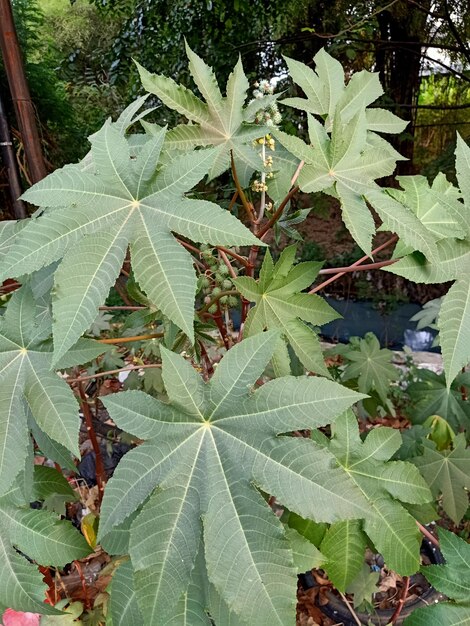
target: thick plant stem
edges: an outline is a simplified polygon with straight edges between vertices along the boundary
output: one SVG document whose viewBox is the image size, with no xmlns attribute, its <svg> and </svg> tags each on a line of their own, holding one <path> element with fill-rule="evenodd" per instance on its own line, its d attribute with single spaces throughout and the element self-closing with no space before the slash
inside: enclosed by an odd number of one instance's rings
<svg viewBox="0 0 470 626">
<path fill-rule="evenodd" d="M 438 539 L 427 530 L 422 524 L 417 521 L 416 522 L 416 523 L 421 533 L 435 546 L 439 548 L 440 546 Z"/>
<path fill-rule="evenodd" d="M 348 271 L 352 271 L 363 263 L 375 254 L 395 243 L 399 238 L 395 235 L 388 240 L 383 244 L 379 246 L 372 251 L 370 256 L 366 255 L 351 265 L 347 270 Z M 346 270 L 342 270 L 335 274 L 330 278 L 319 285 L 311 289 L 308 293 L 313 294 L 319 291 L 338 279 L 346 273 Z"/>
<path fill-rule="evenodd" d="M 401 592 L 399 601 L 394 612 L 390 621 L 390 624 L 395 624 L 399 617 L 401 613 L 405 603 L 410 583 L 410 577 L 406 576 L 402 578 L 404 584 Z"/>
<path fill-rule="evenodd" d="M 104 493 L 104 489 L 106 482 L 106 475 L 101 450 L 96 435 L 93 424 L 93 420 L 91 412 L 83 386 L 81 382 L 79 382 L 78 387 L 81 407 L 85 418 L 86 429 L 92 445 L 95 456 L 96 479 L 99 492 L 99 502 L 101 503 Z"/>
<path fill-rule="evenodd" d="M 397 259 L 392 259 L 384 261 L 352 267 L 351 266 L 335 268 L 326 268 L 319 271 L 319 275 L 335 274 L 339 272 L 343 273 L 349 273 L 359 271 L 365 271 L 370 270 L 377 269 L 394 264 L 399 260 Z"/>
<path fill-rule="evenodd" d="M 284 210 L 288 203 L 295 194 L 300 190 L 298 186 L 292 188 L 280 204 L 276 211 L 266 224 L 259 230 L 258 235 L 261 240 L 266 234 L 273 225 L 278 221 L 282 215 Z"/>
<path fill-rule="evenodd" d="M 243 190 L 240 184 L 236 170 L 235 164 L 233 156 L 233 152 L 231 152 L 231 166 L 232 174 L 238 194 L 243 206 L 249 217 L 251 223 L 255 223 L 255 218 L 252 205 L 247 199 Z"/>
</svg>

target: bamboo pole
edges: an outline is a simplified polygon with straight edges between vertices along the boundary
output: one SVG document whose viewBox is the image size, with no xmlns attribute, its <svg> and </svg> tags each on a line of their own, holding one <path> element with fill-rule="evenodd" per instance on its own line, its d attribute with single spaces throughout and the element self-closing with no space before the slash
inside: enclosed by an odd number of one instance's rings
<svg viewBox="0 0 470 626">
<path fill-rule="evenodd" d="M 24 71 L 23 61 L 15 27 L 10 0 L 0 0 L 0 45 L 16 117 L 24 148 L 30 178 L 32 183 L 37 182 L 46 176 L 47 172 L 45 166 L 35 113 Z"/>
</svg>

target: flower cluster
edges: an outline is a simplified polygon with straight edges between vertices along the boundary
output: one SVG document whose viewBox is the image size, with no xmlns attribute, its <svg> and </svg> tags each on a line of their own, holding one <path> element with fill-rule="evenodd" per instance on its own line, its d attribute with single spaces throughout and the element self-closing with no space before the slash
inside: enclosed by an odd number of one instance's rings
<svg viewBox="0 0 470 626">
<path fill-rule="evenodd" d="M 280 113 L 276 101 L 268 103 L 270 104 L 264 108 L 260 108 L 255 117 L 255 122 L 258 124 L 264 124 L 268 126 L 273 126 L 277 125 L 282 121 L 282 117 Z M 255 100 L 262 100 L 267 96 L 273 96 L 273 87 L 269 81 L 265 80 L 260 81 L 255 83 L 255 87 L 253 94 Z"/>
</svg>

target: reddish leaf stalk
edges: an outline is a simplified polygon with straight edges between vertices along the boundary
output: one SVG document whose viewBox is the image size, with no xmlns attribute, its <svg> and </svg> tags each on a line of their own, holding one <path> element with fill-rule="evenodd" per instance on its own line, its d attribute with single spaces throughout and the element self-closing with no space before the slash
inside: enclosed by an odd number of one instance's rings
<svg viewBox="0 0 470 626">
<path fill-rule="evenodd" d="M 248 263 L 248 260 L 244 257 L 223 246 L 217 246 L 217 250 L 220 251 L 224 252 L 226 254 L 231 256 L 244 266 L 246 267 Z"/>
<path fill-rule="evenodd" d="M 81 407 L 85 418 L 86 429 L 92 445 L 95 455 L 96 479 L 99 492 L 99 498 L 100 504 L 102 499 L 104 491 L 104 487 L 106 482 L 106 475 L 100 447 L 95 433 L 91 411 L 86 395 L 83 388 L 82 382 L 79 382 L 78 387 Z"/>
<path fill-rule="evenodd" d="M 81 582 L 84 598 L 84 609 L 87 610 L 92 608 L 92 603 L 89 597 L 88 591 L 85 578 L 80 564 L 78 561 L 74 561 L 75 566 Z"/>
<path fill-rule="evenodd" d="M 247 199 L 241 186 L 238 177 L 236 170 L 233 154 L 231 151 L 231 166 L 232 174 L 238 195 L 241 201 L 243 206 L 249 217 L 251 223 L 254 223 L 256 218 L 255 217 L 252 205 Z"/>
<path fill-rule="evenodd" d="M 399 260 L 397 259 L 392 259 L 383 261 L 369 264 L 357 266 L 355 267 L 351 266 L 335 268 L 327 268 L 320 270 L 319 274 L 322 275 L 331 274 L 335 274 L 339 272 L 343 273 L 349 273 L 357 271 L 365 271 L 370 270 L 377 269 L 394 264 Z"/>
<path fill-rule="evenodd" d="M 395 624 L 399 617 L 405 604 L 408 591 L 410 583 L 410 578 L 406 575 L 403 579 L 403 587 L 401 592 L 399 601 L 391 618 L 390 623 Z"/>
<path fill-rule="evenodd" d="M 416 522 L 416 523 L 421 533 L 435 546 L 439 548 L 440 546 L 438 539 L 427 530 L 422 524 L 417 521 Z"/>
<path fill-rule="evenodd" d="M 234 270 L 225 252 L 219 248 L 218 250 L 221 258 L 228 269 L 231 277 L 235 279 L 237 278 L 237 275 Z"/>
<path fill-rule="evenodd" d="M 299 191 L 299 187 L 297 186 L 291 189 L 284 199 L 280 204 L 276 211 L 267 223 L 259 230 L 258 235 L 261 240 L 266 233 L 267 233 L 270 228 L 274 226 L 274 225 L 282 215 L 284 210 L 286 206 L 295 194 Z"/>
<path fill-rule="evenodd" d="M 229 350 L 231 346 L 231 341 L 229 336 L 223 319 L 222 312 L 221 308 L 219 303 L 217 301 L 217 312 L 213 316 L 214 321 L 216 324 L 226 349 Z"/>
<path fill-rule="evenodd" d="M 319 291 L 325 287 L 338 279 L 346 273 L 346 271 L 339 271 L 330 278 L 323 282 L 319 285 L 311 289 L 308 293 L 313 294 Z M 396 242 L 398 238 L 395 234 L 388 240 L 383 244 L 379 246 L 372 251 L 370 257 L 377 253 Z M 348 271 L 352 271 L 370 258 L 369 255 L 366 255 L 354 263 L 349 266 L 348 270 Z M 355 268 L 351 270 L 350 268 Z"/>
</svg>

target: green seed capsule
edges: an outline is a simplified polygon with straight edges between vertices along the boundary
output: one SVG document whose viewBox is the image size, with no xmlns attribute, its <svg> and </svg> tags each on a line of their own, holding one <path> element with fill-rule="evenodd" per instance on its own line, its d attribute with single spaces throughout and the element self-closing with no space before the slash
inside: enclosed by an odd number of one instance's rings
<svg viewBox="0 0 470 626">
<path fill-rule="evenodd" d="M 214 297 L 220 294 L 222 290 L 220 287 L 215 287 L 212 292 L 212 293 Z"/>
<path fill-rule="evenodd" d="M 217 312 L 218 309 L 216 304 L 212 304 L 208 309 L 208 312 L 212 314 L 218 313 Z"/>
<path fill-rule="evenodd" d="M 220 303 L 224 305 L 226 305 L 228 302 L 228 296 L 222 296 L 220 299 Z"/>
<path fill-rule="evenodd" d="M 222 284 L 223 289 L 226 290 L 231 289 L 232 287 L 232 281 L 229 279 L 225 279 Z"/>
<path fill-rule="evenodd" d="M 228 299 L 228 306 L 231 307 L 237 307 L 238 305 L 238 298 L 234 296 L 229 296 Z"/>
<path fill-rule="evenodd" d="M 218 272 L 223 275 L 226 276 L 229 274 L 229 270 L 227 266 L 224 264 L 220 264 L 218 268 Z"/>
<path fill-rule="evenodd" d="M 215 281 L 220 285 L 222 284 L 224 280 L 224 276 L 219 273 L 220 272 L 216 272 L 214 276 Z"/>
</svg>

